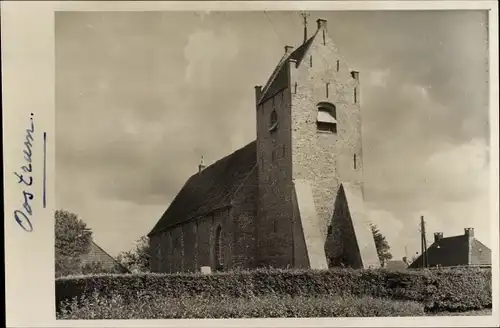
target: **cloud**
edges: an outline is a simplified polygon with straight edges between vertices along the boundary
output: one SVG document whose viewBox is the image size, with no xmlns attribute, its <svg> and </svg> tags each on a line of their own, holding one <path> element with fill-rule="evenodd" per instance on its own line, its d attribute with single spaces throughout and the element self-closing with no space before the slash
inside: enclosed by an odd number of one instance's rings
<svg viewBox="0 0 500 328">
<path fill-rule="evenodd" d="M 267 17 L 261 12 L 214 12 L 209 14 L 170 12 L 70 12 L 56 14 L 56 182 L 58 206 L 73 209 L 91 222 L 99 242 L 115 250 L 121 250 L 151 228 L 161 213 L 173 199 L 188 177 L 196 171 L 201 155 L 210 164 L 255 139 L 255 102 L 253 85 L 263 85 L 282 54 L 284 44 L 296 45 L 302 41 L 302 28 L 295 13 L 269 12 Z M 428 223 L 428 231 L 443 231 L 446 235 L 462 233 L 464 226 L 473 226 L 483 242 L 488 243 L 488 160 L 486 155 L 489 150 L 487 33 L 484 24 L 487 12 L 426 11 L 396 12 L 359 12 L 312 12 L 311 22 L 320 17 L 327 19 L 329 32 L 343 55 L 361 74 L 361 103 L 363 115 L 363 155 L 367 213 L 387 237 L 396 258 L 403 256 L 406 244 L 410 253 L 419 249 L 419 217 L 424 214 Z M 124 241 L 115 247 L 113 241 L 120 239 Z"/>
</svg>

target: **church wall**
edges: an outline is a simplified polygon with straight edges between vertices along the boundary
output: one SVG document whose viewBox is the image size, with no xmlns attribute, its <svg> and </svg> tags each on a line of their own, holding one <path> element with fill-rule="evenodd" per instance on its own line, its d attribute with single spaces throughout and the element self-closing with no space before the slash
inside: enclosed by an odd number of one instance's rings
<svg viewBox="0 0 500 328">
<path fill-rule="evenodd" d="M 232 253 L 232 268 L 251 268 L 256 265 L 257 255 L 257 245 L 256 232 L 257 208 L 256 204 L 258 196 L 257 173 L 258 168 L 255 168 L 244 183 L 233 201 L 234 206 L 231 211 L 231 215 L 233 219 L 234 227 L 234 239 Z"/>
<path fill-rule="evenodd" d="M 197 240 L 196 222 L 188 222 L 182 226 L 183 243 L 184 253 L 184 263 L 183 272 L 194 272 L 198 271 L 196 260 L 197 259 L 196 238 Z"/>
<path fill-rule="evenodd" d="M 213 221 L 213 217 L 205 217 L 205 218 L 197 220 L 198 227 L 197 232 L 197 238 L 198 242 L 197 246 L 197 263 L 198 267 L 205 266 L 213 267 L 212 258 L 212 249 Z"/>
<path fill-rule="evenodd" d="M 309 180 L 312 186 L 315 204 L 321 224 L 320 229 L 326 241 L 327 230 L 333 214 L 334 201 L 341 181 L 350 181 L 362 183 L 361 126 L 359 104 L 359 90 L 357 90 L 357 104 L 354 103 L 354 89 L 358 82 L 352 77 L 348 66 L 340 56 L 326 32 L 324 45 L 321 30 L 311 45 L 301 65 L 297 69 L 294 63 L 291 64 L 291 84 L 297 83 L 297 88 L 292 93 L 292 118 L 293 178 Z M 317 104 L 321 102 L 329 102 L 336 106 L 337 120 L 337 133 L 331 133 L 318 131 L 316 126 L 317 114 Z M 353 159 L 355 153 L 357 164 L 354 170 Z M 337 60 L 339 60 L 339 68 L 337 72 Z"/>
<path fill-rule="evenodd" d="M 158 251 L 157 250 L 160 246 L 160 237 L 159 235 L 155 235 L 150 237 L 149 241 L 150 245 L 150 267 L 151 271 L 155 272 L 159 272 L 159 267 L 161 260 L 159 257 Z"/>
<path fill-rule="evenodd" d="M 258 215 L 257 234 L 259 266 L 287 267 L 293 265 L 293 228 L 292 219 L 293 215 L 292 202 L 292 183 L 290 138 L 291 134 L 290 107 L 290 88 L 285 88 L 267 100 L 257 108 L 257 159 L 259 167 L 258 176 L 259 185 L 258 198 Z M 273 110 L 277 112 L 279 125 L 276 131 L 270 133 L 270 117 Z"/>
<path fill-rule="evenodd" d="M 182 272 L 184 269 L 184 256 L 182 226 L 177 226 L 171 230 L 172 242 L 172 246 L 173 250 L 172 255 L 171 272 Z"/>
</svg>

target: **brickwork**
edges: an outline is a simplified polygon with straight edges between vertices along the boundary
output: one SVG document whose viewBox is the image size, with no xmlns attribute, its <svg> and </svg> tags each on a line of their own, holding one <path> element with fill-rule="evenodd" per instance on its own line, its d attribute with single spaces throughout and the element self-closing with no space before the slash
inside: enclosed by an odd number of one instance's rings
<svg viewBox="0 0 500 328">
<path fill-rule="evenodd" d="M 325 21 L 319 21 L 315 36 L 292 52 L 289 47 L 264 89 L 256 87 L 256 100 L 257 138 L 253 155 L 251 145 L 244 147 L 245 151 L 238 153 L 248 164 L 240 170 L 233 165 L 244 165 L 234 157 L 229 157 L 221 164 L 208 167 L 200 174 L 201 178 L 192 176 L 175 202 L 175 208 L 163 216 L 150 235 L 152 244 L 162 244 L 159 259 L 151 260 L 154 270 L 168 272 L 199 270 L 202 265 L 217 269 L 214 250 L 215 232 L 219 225 L 222 229 L 224 269 L 249 268 L 260 266 L 285 267 L 310 267 L 307 246 L 324 244 L 324 248 L 313 246 L 316 262 L 320 252 L 337 252 L 328 247 L 335 247 L 331 240 L 327 240 L 327 231 L 333 217 L 335 201 L 341 183 L 347 182 L 363 188 L 359 73 L 351 72 L 346 62 L 339 54 L 328 34 Z M 318 104 L 323 102 L 336 106 L 336 132 L 320 132 L 317 127 Z M 311 190 L 313 206 L 299 203 L 294 185 L 299 180 L 307 183 Z M 225 207 L 202 215 L 200 208 L 209 210 L 205 197 L 225 203 Z M 316 213 L 306 215 L 314 219 L 315 223 L 301 221 L 301 208 L 314 208 Z M 183 206 L 190 206 L 189 196 L 201 187 L 209 195 L 193 194 L 197 206 L 184 211 Z M 211 174 L 227 179 L 220 185 L 223 190 L 218 190 L 209 178 Z M 167 232 L 171 234 L 171 243 L 157 237 Z M 228 183 L 230 177 L 238 179 L 236 192 L 234 184 Z M 231 175 L 223 174 L 232 167 Z M 348 208 L 339 212 L 348 215 Z M 304 233 L 304 224 L 310 232 Z M 232 164 L 221 169 L 226 162 Z M 205 215 L 194 219 L 188 215 L 194 216 Z M 224 196 L 230 189 L 232 194 Z M 239 171 L 250 174 L 244 176 Z"/>
<path fill-rule="evenodd" d="M 312 57 L 312 66 L 308 63 L 303 63 L 296 68 L 292 61 L 291 65 L 291 84 L 297 83 L 297 90 L 292 95 L 292 115 L 293 179 L 311 180 L 318 216 L 322 222 L 321 230 L 326 242 L 327 227 L 332 219 L 334 202 L 340 182 L 349 181 L 362 185 L 361 125 L 359 99 L 357 103 L 354 102 L 354 89 L 357 88 L 359 97 L 359 81 L 354 79 L 346 62 L 339 54 L 328 34 L 324 26 L 317 31 L 318 35 L 311 44 L 306 56 L 307 61 Z M 322 102 L 326 102 L 332 104 L 336 107 L 337 133 L 331 133 L 318 131 L 316 124 L 318 109 L 317 105 Z M 356 153 L 356 168 L 354 168 L 354 157 Z M 325 35 L 323 40 L 323 31 Z"/>
</svg>

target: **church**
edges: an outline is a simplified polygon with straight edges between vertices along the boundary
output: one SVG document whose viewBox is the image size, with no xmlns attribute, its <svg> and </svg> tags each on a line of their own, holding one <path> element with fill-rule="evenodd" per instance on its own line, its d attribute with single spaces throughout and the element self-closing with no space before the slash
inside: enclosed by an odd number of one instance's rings
<svg viewBox="0 0 500 328">
<path fill-rule="evenodd" d="M 363 206 L 363 159 L 361 129 L 360 86 L 360 73 L 349 69 L 347 62 L 340 56 L 328 33 L 326 20 L 318 19 L 316 32 L 309 38 L 305 30 L 303 43 L 296 48 L 285 46 L 284 54 L 264 86 L 255 86 L 256 140 L 209 166 L 201 163 L 197 172 L 190 177 L 148 235 L 151 248 L 151 271 L 164 273 L 185 272 L 199 272 L 201 267 L 210 267 L 212 271 L 222 271 L 263 267 L 327 269 L 333 267 L 371 268 L 380 266 L 375 244 Z"/>
</svg>

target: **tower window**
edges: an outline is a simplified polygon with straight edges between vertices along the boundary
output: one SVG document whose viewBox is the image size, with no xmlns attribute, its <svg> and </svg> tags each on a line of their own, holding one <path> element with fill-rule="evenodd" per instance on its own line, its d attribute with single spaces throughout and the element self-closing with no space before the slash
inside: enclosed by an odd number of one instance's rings
<svg viewBox="0 0 500 328">
<path fill-rule="evenodd" d="M 336 62 L 336 67 L 337 73 L 339 71 L 340 67 L 340 62 L 338 59 Z"/>
<path fill-rule="evenodd" d="M 222 238 L 222 230 L 220 225 L 219 225 L 216 230 L 215 240 L 214 247 L 214 251 L 216 267 L 216 270 L 220 270 L 222 268 L 223 264 L 223 259 Z"/>
<path fill-rule="evenodd" d="M 277 114 L 275 110 L 273 110 L 271 114 L 270 119 L 269 131 L 272 132 L 276 130 L 277 130 L 278 126 L 278 118 Z"/>
<path fill-rule="evenodd" d="M 297 91 L 297 82 L 295 82 L 294 85 L 294 92 L 296 95 Z"/>
<path fill-rule="evenodd" d="M 355 87 L 354 90 L 354 103 L 357 103 L 358 99 L 357 98 L 357 87 Z"/>
<path fill-rule="evenodd" d="M 329 96 L 329 84 L 327 81 L 326 86 L 326 98 L 330 97 Z"/>
<path fill-rule="evenodd" d="M 310 55 L 310 67 L 312 67 L 312 55 Z"/>
<path fill-rule="evenodd" d="M 355 170 L 357 167 L 357 157 L 355 153 L 353 156 L 353 164 Z"/>
<path fill-rule="evenodd" d="M 325 32 L 324 29 L 322 33 L 323 39 L 323 44 L 326 45 L 326 41 Z"/>
<path fill-rule="evenodd" d="M 317 123 L 317 129 L 320 131 L 333 133 L 337 133 L 336 106 L 330 103 L 323 102 L 318 104 Z"/>
</svg>

